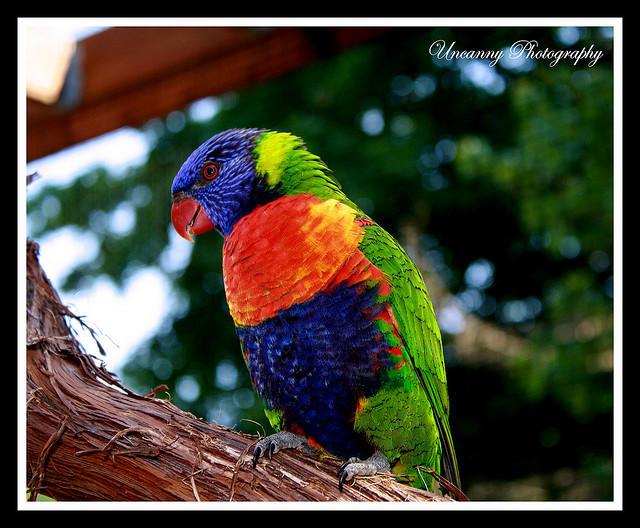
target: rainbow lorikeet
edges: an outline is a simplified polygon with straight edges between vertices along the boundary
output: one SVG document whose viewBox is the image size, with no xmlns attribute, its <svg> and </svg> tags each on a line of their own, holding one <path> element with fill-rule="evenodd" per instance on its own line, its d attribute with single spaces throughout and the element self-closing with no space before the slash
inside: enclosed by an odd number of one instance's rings
<svg viewBox="0 0 640 528">
<path fill-rule="evenodd" d="M 225 293 L 251 379 L 271 424 L 277 432 L 257 442 L 254 452 L 254 467 L 262 455 L 270 456 L 282 449 L 306 445 L 347 460 L 339 470 L 339 486 L 356 476 L 391 470 L 406 477 L 415 487 L 432 487 L 432 470 L 459 488 L 459 475 L 448 419 L 449 404 L 441 337 L 427 289 L 418 270 L 398 242 L 348 199 L 322 159 L 308 151 L 301 139 L 290 134 L 261 129 L 233 129 L 217 134 L 197 148 L 182 165 L 172 184 L 172 222 L 178 233 L 187 239 L 215 228 L 223 237 L 223 270 Z"/>
</svg>

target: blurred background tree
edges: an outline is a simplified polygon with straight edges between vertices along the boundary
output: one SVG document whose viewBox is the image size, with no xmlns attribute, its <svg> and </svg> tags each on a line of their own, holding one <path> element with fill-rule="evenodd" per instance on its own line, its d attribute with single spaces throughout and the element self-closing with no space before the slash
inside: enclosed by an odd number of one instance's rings
<svg viewBox="0 0 640 528">
<path fill-rule="evenodd" d="M 304 138 L 311 151 L 321 156 L 340 180 L 348 195 L 427 263 L 444 290 L 436 305 L 445 344 L 451 400 L 451 420 L 465 491 L 474 500 L 611 500 L 613 496 L 613 93 L 612 28 L 398 28 L 375 41 L 319 61 L 299 71 L 246 90 L 203 101 L 148 123 L 142 130 L 152 146 L 146 163 L 118 175 L 98 168 L 62 188 L 46 186 L 28 201 L 28 234 L 36 240 L 70 225 L 80 234 L 90 234 L 96 249 L 56 286 L 63 292 L 79 291 L 105 276 L 122 285 L 137 271 L 152 265 L 172 280 L 170 311 L 159 332 L 138 348 L 119 374 L 126 385 L 143 393 L 165 382 L 176 405 L 208 420 L 250 432 L 270 432 L 250 385 L 224 296 L 221 272 L 221 236 L 201 236 L 193 246 L 175 236 L 170 225 L 170 184 L 179 166 L 196 146 L 216 132 L 232 127 L 255 126 L 290 131 Z M 540 49 L 593 48 L 605 53 L 595 66 L 565 60 L 552 67 L 545 60 L 502 61 L 493 67 L 481 60 L 440 60 L 428 53 L 430 45 L 439 38 L 461 50 L 503 50 L 519 39 L 537 40 Z M 462 350 L 456 338 L 467 330 L 472 319 L 519 344 L 489 358 L 481 347 Z M 197 109 L 205 103 L 216 109 L 204 120 Z M 114 228 L 117 214 L 130 219 L 126 228 Z"/>
</svg>

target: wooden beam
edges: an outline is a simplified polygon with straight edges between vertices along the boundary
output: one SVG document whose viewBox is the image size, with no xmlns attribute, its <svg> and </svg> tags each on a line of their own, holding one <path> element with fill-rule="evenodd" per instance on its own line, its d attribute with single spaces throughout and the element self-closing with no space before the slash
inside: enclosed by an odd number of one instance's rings
<svg viewBox="0 0 640 528">
<path fill-rule="evenodd" d="M 379 28 L 274 28 L 184 27 L 114 27 L 78 42 L 80 97 L 70 109 L 60 105 L 46 105 L 27 98 L 27 161 L 37 159 L 65 148 L 124 126 L 141 126 L 151 118 L 164 116 L 174 110 L 179 110 L 198 99 L 240 89 L 296 70 L 324 56 L 334 54 L 382 34 L 386 30 Z"/>
</svg>

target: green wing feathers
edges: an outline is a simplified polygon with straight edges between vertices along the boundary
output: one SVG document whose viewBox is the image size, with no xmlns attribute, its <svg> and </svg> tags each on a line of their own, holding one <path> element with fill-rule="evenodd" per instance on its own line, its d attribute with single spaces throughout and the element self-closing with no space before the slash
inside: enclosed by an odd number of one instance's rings
<svg viewBox="0 0 640 528">
<path fill-rule="evenodd" d="M 421 274 L 400 244 L 380 226 L 374 223 L 365 226 L 365 235 L 359 247 L 367 258 L 384 273 L 391 287 L 391 292 L 387 298 L 396 320 L 403 346 L 403 355 L 411 365 L 406 374 L 415 382 L 413 390 L 393 394 L 401 401 L 394 401 L 393 405 L 406 408 L 406 413 L 410 416 L 412 407 L 419 407 L 426 402 L 429 409 L 416 409 L 413 426 L 415 434 L 414 443 L 419 443 L 424 435 L 424 446 L 415 445 L 415 452 L 408 456 L 403 466 L 414 464 L 421 458 L 419 464 L 441 471 L 446 479 L 459 487 L 459 474 L 449 426 L 449 402 L 441 336 L 431 301 Z M 439 463 L 442 456 L 442 468 Z"/>
</svg>

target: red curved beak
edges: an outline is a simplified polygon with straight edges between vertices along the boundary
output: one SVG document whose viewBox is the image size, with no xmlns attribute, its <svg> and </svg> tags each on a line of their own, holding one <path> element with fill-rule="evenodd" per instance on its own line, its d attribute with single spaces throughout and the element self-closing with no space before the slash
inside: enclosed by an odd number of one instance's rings
<svg viewBox="0 0 640 528">
<path fill-rule="evenodd" d="M 198 235 L 216 228 L 198 202 L 190 198 L 174 196 L 174 201 L 171 211 L 171 218 L 174 228 L 178 234 L 187 240 L 194 242 L 192 235 Z"/>
</svg>

